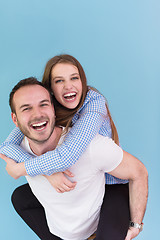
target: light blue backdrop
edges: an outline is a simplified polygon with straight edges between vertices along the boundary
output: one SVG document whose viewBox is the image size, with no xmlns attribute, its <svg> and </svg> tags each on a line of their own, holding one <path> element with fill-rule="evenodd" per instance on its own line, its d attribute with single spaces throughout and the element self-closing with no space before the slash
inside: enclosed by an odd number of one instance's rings
<svg viewBox="0 0 160 240">
<path fill-rule="evenodd" d="M 111 0 L 83 0 L 79 1 L 73 0 L 30 0 L 26 1 L 22 0 L 0 0 L 0 71 L 1 91 L 0 98 L 1 106 L 0 143 L 4 140 L 14 126 L 10 117 L 10 110 L 8 104 L 8 95 L 14 85 L 20 80 L 31 75 L 37 77 L 41 80 L 44 67 L 47 60 L 57 54 L 64 53 L 68 53 L 76 57 L 82 64 L 86 72 L 89 84 L 94 86 L 105 95 L 108 101 L 111 112 L 119 132 L 120 141 L 124 149 L 135 155 L 144 162 L 149 172 L 149 198 L 147 210 L 144 221 L 144 230 L 138 238 L 142 240 L 158 239 L 159 233 L 159 201 L 160 193 L 158 181 L 160 180 L 159 173 L 160 165 L 158 157 L 158 136 L 160 129 L 158 122 L 160 119 L 160 101 L 159 94 L 160 86 L 159 82 L 160 72 L 159 68 L 160 60 L 160 4 L 159 0 Z M 0 170 L 0 239 L 9 240 L 19 240 L 38 239 L 32 231 L 26 226 L 13 209 L 10 200 L 11 193 L 18 186 L 25 182 L 24 177 L 18 180 L 14 180 L 6 174 L 4 162 L 1 159 Z"/>
</svg>

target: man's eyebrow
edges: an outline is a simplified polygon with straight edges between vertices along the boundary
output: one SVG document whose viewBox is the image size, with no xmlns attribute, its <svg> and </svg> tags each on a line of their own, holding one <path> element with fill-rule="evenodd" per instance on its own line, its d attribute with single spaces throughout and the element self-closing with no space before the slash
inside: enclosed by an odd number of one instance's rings
<svg viewBox="0 0 160 240">
<path fill-rule="evenodd" d="M 20 109 L 31 106 L 31 104 L 24 104 L 20 106 Z M 41 103 L 39 104 L 44 103 L 47 102 L 45 103 L 50 103 L 50 100 L 46 99 L 43 100 L 39 102 Z"/>
<path fill-rule="evenodd" d="M 30 104 L 24 104 L 20 106 L 20 109 L 30 106 Z"/>
<path fill-rule="evenodd" d="M 40 101 L 40 103 L 46 103 L 44 102 L 50 103 L 51 101 L 47 99 L 43 99 L 45 100 Z"/>
</svg>

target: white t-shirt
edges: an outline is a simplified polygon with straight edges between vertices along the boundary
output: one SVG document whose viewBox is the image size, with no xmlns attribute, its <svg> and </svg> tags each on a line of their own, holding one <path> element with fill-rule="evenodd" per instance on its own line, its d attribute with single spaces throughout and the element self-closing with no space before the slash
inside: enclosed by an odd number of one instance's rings
<svg viewBox="0 0 160 240">
<path fill-rule="evenodd" d="M 29 184 L 34 194 L 44 207 L 50 232 L 65 240 L 82 240 L 86 239 L 96 231 L 98 223 L 100 210 L 103 200 L 105 188 L 105 177 L 104 172 L 109 172 L 115 169 L 120 163 L 123 157 L 123 152 L 121 148 L 113 142 L 113 140 L 107 137 L 104 137 L 98 134 L 92 141 L 86 150 L 75 164 L 68 169 L 76 176 L 68 179 L 78 182 L 75 189 L 71 191 L 63 193 L 59 193 L 55 190 L 44 176 L 36 176 L 34 177 L 26 176 Z M 29 152 L 31 152 L 27 138 L 25 138 L 21 146 Z M 62 137 L 59 142 L 62 143 Z"/>
</svg>

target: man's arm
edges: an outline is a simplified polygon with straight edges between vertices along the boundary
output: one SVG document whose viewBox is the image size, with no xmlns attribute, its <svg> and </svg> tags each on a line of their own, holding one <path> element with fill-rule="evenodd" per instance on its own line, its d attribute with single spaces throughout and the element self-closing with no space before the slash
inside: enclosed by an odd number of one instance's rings
<svg viewBox="0 0 160 240">
<path fill-rule="evenodd" d="M 130 205 L 131 221 L 141 224 L 145 213 L 147 203 L 148 193 L 148 173 L 145 167 L 142 162 L 141 162 L 136 158 L 130 154 L 124 151 L 123 152 L 123 159 L 119 166 L 109 173 L 110 174 L 121 179 L 129 179 L 129 189 Z M 139 229 L 131 228 L 128 232 L 127 236 L 125 240 L 129 240 L 134 238 L 135 237 L 139 234 Z"/>
</svg>

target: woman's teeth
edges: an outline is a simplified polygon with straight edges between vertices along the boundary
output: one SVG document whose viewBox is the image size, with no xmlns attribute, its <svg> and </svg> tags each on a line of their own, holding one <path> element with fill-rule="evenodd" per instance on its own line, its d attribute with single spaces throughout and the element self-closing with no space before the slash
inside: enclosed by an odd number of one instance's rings
<svg viewBox="0 0 160 240">
<path fill-rule="evenodd" d="M 66 93 L 68 94 L 64 94 L 64 98 L 68 100 L 71 100 L 75 98 L 76 97 L 76 93 Z"/>
</svg>

